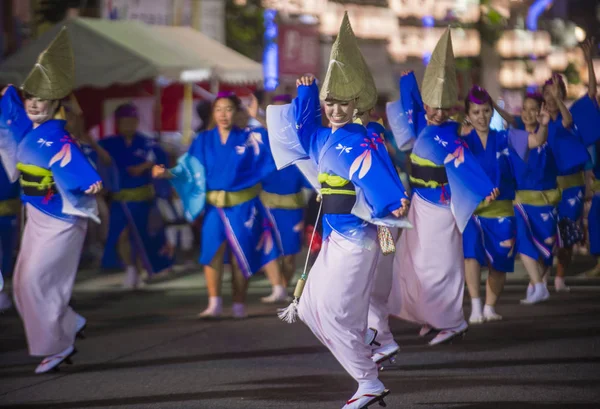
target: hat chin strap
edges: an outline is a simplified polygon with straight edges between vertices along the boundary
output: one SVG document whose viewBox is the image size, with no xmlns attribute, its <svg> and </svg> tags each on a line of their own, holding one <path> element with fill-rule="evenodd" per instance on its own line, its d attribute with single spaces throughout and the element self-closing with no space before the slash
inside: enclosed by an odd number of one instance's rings
<svg viewBox="0 0 600 409">
<path fill-rule="evenodd" d="M 350 122 L 349 120 L 347 121 L 341 122 L 337 122 L 330 120 L 330 122 L 331 124 L 336 126 L 337 127 L 342 127 Z"/>
<path fill-rule="evenodd" d="M 48 114 L 42 114 L 32 115 L 28 114 L 29 119 L 33 122 L 36 123 L 42 123 L 50 119 L 51 119 L 52 116 Z"/>
</svg>

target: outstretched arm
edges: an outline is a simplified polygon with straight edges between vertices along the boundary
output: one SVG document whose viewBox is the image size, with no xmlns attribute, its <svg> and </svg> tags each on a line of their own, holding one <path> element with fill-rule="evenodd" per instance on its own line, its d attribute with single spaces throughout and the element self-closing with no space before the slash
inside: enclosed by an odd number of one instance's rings
<svg viewBox="0 0 600 409">
<path fill-rule="evenodd" d="M 296 85 L 298 89 L 298 94 L 293 102 L 295 109 L 296 130 L 302 146 L 306 152 L 310 154 L 315 134 L 321 124 L 321 113 L 318 88 L 316 84 L 314 76 L 304 76 L 296 80 Z"/>
<path fill-rule="evenodd" d="M 542 145 L 547 141 L 548 135 L 548 125 L 550 118 L 549 114 L 546 110 L 543 105 L 537 119 L 539 124 L 538 130 L 534 133 L 530 133 L 528 136 L 528 145 L 529 149 L 537 148 Z"/>
<path fill-rule="evenodd" d="M 589 38 L 584 42 L 580 45 L 584 53 L 588 69 L 588 85 L 589 83 L 588 93 L 589 97 L 593 100 L 595 100 L 597 91 L 597 85 L 595 72 L 592 57 L 592 52 L 595 41 L 595 37 Z"/>
<path fill-rule="evenodd" d="M 558 78 L 554 78 L 553 82 L 550 86 L 550 91 L 551 96 L 556 102 L 560 112 L 562 116 L 562 125 L 564 129 L 569 129 L 573 123 L 572 115 L 560 97 L 559 88 L 559 82 Z"/>
<path fill-rule="evenodd" d="M 498 113 L 511 127 L 516 128 L 517 126 L 517 122 L 515 117 L 497 105 L 497 104 L 493 99 L 492 101 L 492 105 L 493 107 Z"/>
</svg>

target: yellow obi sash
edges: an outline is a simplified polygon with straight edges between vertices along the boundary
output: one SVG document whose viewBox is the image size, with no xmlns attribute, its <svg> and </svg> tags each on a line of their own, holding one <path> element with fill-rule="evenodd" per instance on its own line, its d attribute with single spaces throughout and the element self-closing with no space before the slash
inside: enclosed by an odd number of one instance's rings
<svg viewBox="0 0 600 409">
<path fill-rule="evenodd" d="M 19 210 L 20 206 L 21 203 L 19 198 L 15 198 L 13 199 L 9 199 L 1 201 L 0 202 L 0 217 L 7 216 L 12 216 L 17 214 Z"/>
<path fill-rule="evenodd" d="M 514 202 L 528 205 L 539 206 L 545 206 L 549 205 L 553 206 L 557 206 L 561 199 L 561 193 L 559 189 L 552 189 L 543 191 L 531 190 L 521 190 L 516 192 L 516 198 Z"/>
<path fill-rule="evenodd" d="M 55 182 L 51 171 L 44 168 L 29 164 L 24 164 L 19 162 L 16 166 L 19 171 L 21 172 L 20 183 L 23 188 L 34 188 L 41 191 L 46 191 L 54 186 Z"/>
<path fill-rule="evenodd" d="M 600 193 L 600 179 L 595 179 L 591 187 L 592 191 L 595 193 Z"/>
<path fill-rule="evenodd" d="M 484 201 L 479 204 L 474 213 L 479 216 L 486 218 L 492 218 L 509 217 L 514 216 L 514 208 L 512 200 L 497 200 L 491 202 L 488 204 Z"/>
<path fill-rule="evenodd" d="M 578 172 L 573 174 L 564 176 L 557 176 L 557 182 L 559 189 L 564 190 L 573 187 L 581 186 L 585 186 L 585 178 L 583 172 Z"/>
<path fill-rule="evenodd" d="M 153 199 L 155 195 L 154 189 L 152 185 L 148 184 L 135 188 L 123 189 L 118 192 L 114 193 L 113 198 L 115 201 L 130 202 L 140 202 L 149 201 Z"/>
<path fill-rule="evenodd" d="M 339 176 L 325 173 L 320 173 L 318 176 L 318 182 L 325 186 L 321 188 L 320 193 L 323 195 L 329 195 L 333 194 L 346 195 L 356 196 L 356 192 L 353 185 L 349 186 L 352 189 L 343 189 L 343 187 L 348 185 L 351 182 Z"/>
<path fill-rule="evenodd" d="M 320 192 L 323 197 L 322 209 L 324 214 L 351 214 L 351 213 L 356 201 L 356 192 L 354 184 L 350 181 L 336 175 L 324 173 L 320 173 L 318 176 L 318 180 L 321 184 Z"/>
<path fill-rule="evenodd" d="M 213 206 L 221 208 L 232 207 L 248 201 L 258 196 L 263 186 L 259 183 L 258 184 L 242 190 L 234 192 L 224 191 L 225 190 L 208 191 L 206 197 L 206 201 Z"/>
<path fill-rule="evenodd" d="M 292 194 L 281 195 L 264 191 L 260 191 L 260 198 L 263 204 L 267 207 L 273 209 L 282 209 L 291 210 L 300 209 L 304 207 L 304 196 L 302 192 L 299 192 Z"/>
<path fill-rule="evenodd" d="M 444 165 L 438 165 L 431 161 L 420 157 L 413 153 L 410 154 L 411 165 L 411 170 L 409 180 L 411 186 L 418 187 L 437 188 L 447 184 L 448 182 L 446 171 Z"/>
</svg>

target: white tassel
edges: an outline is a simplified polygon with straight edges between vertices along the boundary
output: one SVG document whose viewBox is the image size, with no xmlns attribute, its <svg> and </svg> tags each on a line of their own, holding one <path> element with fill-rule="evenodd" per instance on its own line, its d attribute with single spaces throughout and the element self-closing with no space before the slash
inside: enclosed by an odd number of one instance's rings
<svg viewBox="0 0 600 409">
<path fill-rule="evenodd" d="M 278 316 L 281 320 L 290 324 L 294 323 L 298 318 L 298 310 L 299 300 L 304 288 L 307 279 L 308 271 L 308 263 L 310 255 L 310 251 L 315 235 L 323 204 L 323 202 L 318 198 L 322 197 L 319 195 L 317 199 L 320 203 L 316 221 L 311 238 L 303 272 L 296 285 L 294 293 L 294 300 L 288 307 L 284 308 L 278 309 Z"/>
<path fill-rule="evenodd" d="M 294 323 L 298 317 L 298 298 L 294 298 L 293 302 L 287 307 L 278 309 L 278 316 L 281 320 L 290 324 Z"/>
</svg>

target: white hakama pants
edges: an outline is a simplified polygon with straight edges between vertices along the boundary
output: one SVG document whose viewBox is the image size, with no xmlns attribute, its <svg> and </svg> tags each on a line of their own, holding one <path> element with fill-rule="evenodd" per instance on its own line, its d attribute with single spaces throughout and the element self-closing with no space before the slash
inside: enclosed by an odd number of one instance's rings
<svg viewBox="0 0 600 409">
<path fill-rule="evenodd" d="M 383 346 L 392 344 L 394 341 L 389 325 L 389 312 L 388 301 L 390 294 L 392 284 L 393 276 L 394 254 L 385 255 L 380 254 L 378 259 L 370 301 L 369 305 L 368 322 L 368 327 L 377 330 L 377 342 Z M 396 228 L 390 228 L 395 243 L 397 243 L 400 230 Z"/>
<path fill-rule="evenodd" d="M 379 245 L 375 242 L 370 250 L 353 243 L 334 231 L 325 241 L 316 261 L 311 270 L 299 303 L 299 316 L 315 335 L 331 352 L 349 374 L 360 383 L 377 380 L 379 371 L 371 358 L 371 347 L 365 343 L 369 305 L 373 284 L 373 279 L 378 258 L 381 251 Z"/>
<path fill-rule="evenodd" d="M 13 289 L 16 307 L 23 321 L 30 355 L 35 356 L 48 356 L 59 353 L 74 344 L 76 328 L 76 313 L 68 306 L 71 296 L 74 282 L 87 229 L 87 219 L 80 219 L 74 223 L 68 223 L 46 214 L 27 204 L 27 219 L 14 274 Z"/>
<path fill-rule="evenodd" d="M 414 227 L 403 232 L 399 240 L 394 261 L 392 288 L 389 301 L 390 314 L 405 320 L 439 329 L 453 328 L 465 323 L 463 308 L 464 282 L 464 264 L 462 238 L 450 209 L 431 204 L 415 194 L 407 218 Z"/>
</svg>

